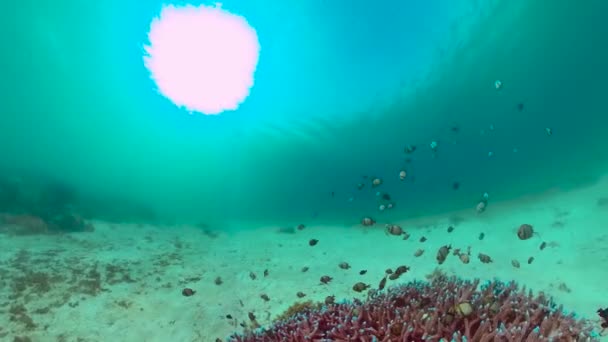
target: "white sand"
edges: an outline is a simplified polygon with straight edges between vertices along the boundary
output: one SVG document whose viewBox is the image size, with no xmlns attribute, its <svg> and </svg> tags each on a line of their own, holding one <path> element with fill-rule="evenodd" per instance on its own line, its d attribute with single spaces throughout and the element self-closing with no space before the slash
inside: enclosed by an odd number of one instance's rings
<svg viewBox="0 0 608 342">
<path fill-rule="evenodd" d="M 568 309 L 596 321 L 596 309 L 608 306 L 608 207 L 598 205 L 598 198 L 608 197 L 608 179 L 591 187 L 565 193 L 555 192 L 536 197 L 500 204 L 491 203 L 486 212 L 480 215 L 470 211 L 399 223 L 412 235 L 407 241 L 384 234 L 382 221 L 376 228 L 311 226 L 294 234 L 278 234 L 276 226 L 227 233 L 218 226 L 219 236 L 211 237 L 199 228 L 114 225 L 97 222 L 95 232 L 57 236 L 13 237 L 0 234 L 0 341 L 12 341 L 15 336 L 28 337 L 34 341 L 214 341 L 240 329 L 235 321 L 224 317 L 229 314 L 240 322 L 248 321 L 247 312 L 254 312 L 262 326 L 297 301 L 296 292 L 301 291 L 307 295 L 303 300 L 322 300 L 329 295 L 335 295 L 337 299 L 354 297 L 352 285 L 360 280 L 376 287 L 386 268 L 407 265 L 412 269 L 397 282 L 422 279 L 437 267 L 436 252 L 441 245 L 450 244 L 456 248 L 472 248 L 471 264 L 465 265 L 452 255 L 441 267 L 444 271 L 468 278 L 515 280 L 537 291 L 544 291 Z M 541 235 L 521 242 L 514 233 L 521 223 L 530 223 Z M 481 252 L 490 255 L 495 261 L 490 264 L 482 264 L 475 256 Z M 463 218 L 451 234 L 446 231 L 452 217 Z M 183 297 L 180 291 L 189 286 L 198 292 L 193 297 Z M 329 285 L 318 285 L 322 274 L 335 277 Z M 337 266 L 342 260 L 351 264 L 351 270 L 342 270 Z M 418 259 L 412 255 L 420 247 L 426 252 Z M 516 269 L 510 264 L 512 259 L 518 259 L 522 268 Z M 320 241 L 312 248 L 307 243 L 312 237 Z M 267 303 L 259 297 L 263 292 L 271 298 Z M 539 245 L 546 240 L 548 247 L 540 252 Z M 220 275 L 223 285 L 216 285 L 213 280 Z M 257 275 L 256 281 L 249 278 L 250 271 Z M 303 266 L 311 267 L 307 273 L 300 272 Z M 482 241 L 477 238 L 482 231 L 486 235 Z M 531 265 L 526 262 L 531 255 L 535 258 Z M 421 235 L 429 239 L 423 243 L 419 242 Z M 263 277 L 264 268 L 269 270 L 269 276 Z M 359 275 L 361 268 L 369 272 Z"/>
</svg>

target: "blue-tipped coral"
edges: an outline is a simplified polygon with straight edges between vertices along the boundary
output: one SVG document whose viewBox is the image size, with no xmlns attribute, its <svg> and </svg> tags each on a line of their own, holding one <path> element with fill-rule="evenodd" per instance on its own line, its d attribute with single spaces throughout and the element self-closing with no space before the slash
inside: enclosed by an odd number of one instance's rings
<svg viewBox="0 0 608 342">
<path fill-rule="evenodd" d="M 565 313 L 550 300 L 541 294 L 535 296 L 514 284 L 494 281 L 479 287 L 479 281 L 466 281 L 455 278 L 439 277 L 430 283 L 416 282 L 394 287 L 383 293 L 376 292 L 365 302 L 356 300 L 352 302 L 331 304 L 318 308 L 313 307 L 289 318 L 277 322 L 269 327 L 242 335 L 232 335 L 229 340 L 241 342 L 256 341 L 367 341 L 463 341 L 471 342 L 508 341 L 598 341 L 590 324 Z"/>
</svg>

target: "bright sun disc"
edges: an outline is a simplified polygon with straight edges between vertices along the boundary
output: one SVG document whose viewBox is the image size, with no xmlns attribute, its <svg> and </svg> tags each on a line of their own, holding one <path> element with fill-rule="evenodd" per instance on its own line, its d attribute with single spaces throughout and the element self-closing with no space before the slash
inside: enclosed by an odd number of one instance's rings
<svg viewBox="0 0 608 342">
<path fill-rule="evenodd" d="M 258 63 L 260 47 L 256 32 L 243 17 L 231 13 L 217 6 L 186 6 L 178 7 L 171 5 L 163 7 L 159 16 L 152 21 L 148 35 L 149 45 L 144 46 L 145 51 L 144 62 L 160 93 L 169 99 L 176 105 L 184 108 L 189 111 L 207 114 L 218 114 L 227 110 L 236 110 L 247 97 L 254 82 L 254 74 Z"/>
</svg>

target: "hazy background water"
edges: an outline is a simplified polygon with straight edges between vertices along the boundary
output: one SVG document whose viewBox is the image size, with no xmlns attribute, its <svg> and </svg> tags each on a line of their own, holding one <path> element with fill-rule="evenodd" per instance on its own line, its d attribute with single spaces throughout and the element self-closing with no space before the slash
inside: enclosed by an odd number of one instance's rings
<svg viewBox="0 0 608 342">
<path fill-rule="evenodd" d="M 377 199 L 368 184 L 362 192 L 355 187 L 363 175 L 384 177 L 383 191 L 389 192 L 398 206 L 387 217 L 415 216 L 474 206 L 482 193 L 488 191 L 493 201 L 503 200 L 556 187 L 563 188 L 591 182 L 605 172 L 607 158 L 608 26 L 605 22 L 607 1 L 440 0 L 414 1 L 225 1 L 224 8 L 244 15 L 257 30 L 262 48 L 255 85 L 248 100 L 238 111 L 218 116 L 189 115 L 156 94 L 141 61 L 149 20 L 160 11 L 161 1 L 104 2 L 26 0 L 5 5 L 0 18 L 2 33 L 0 126 L 2 210 L 24 211 L 33 202 L 53 203 L 68 202 L 89 216 L 109 219 L 207 222 L 251 220 L 282 223 L 310 219 L 353 223 L 366 214 L 377 215 Z M 405 164 L 404 145 L 418 145 L 411 164 Z M 436 159 L 428 146 L 433 139 L 440 143 Z M 409 179 L 400 183 L 397 172 L 406 166 Z M 493 88 L 497 78 L 505 85 L 499 92 Z M 453 181 L 461 182 L 460 190 L 452 190 Z M 545 133 L 546 126 L 554 131 L 551 137 Z"/>
</svg>

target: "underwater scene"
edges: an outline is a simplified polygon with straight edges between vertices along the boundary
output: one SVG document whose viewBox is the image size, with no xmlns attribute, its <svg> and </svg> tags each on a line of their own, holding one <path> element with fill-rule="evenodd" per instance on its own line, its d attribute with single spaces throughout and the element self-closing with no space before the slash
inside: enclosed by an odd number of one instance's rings
<svg viewBox="0 0 608 342">
<path fill-rule="evenodd" d="M 0 72 L 0 342 L 145 341 L 153 342 L 390 341 L 469 342 L 608 341 L 608 1 L 452 0 L 363 0 L 255 1 L 148 0 L 140 1 L 23 0 L 5 3 L 0 16 Z"/>
</svg>

